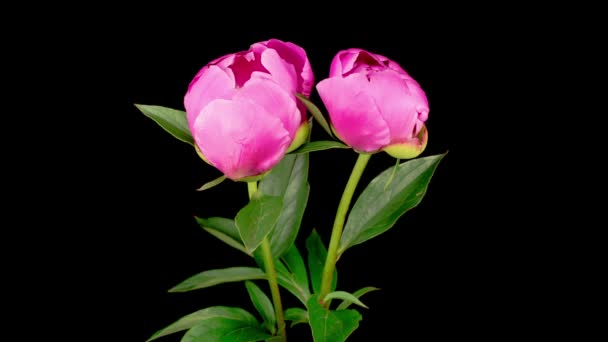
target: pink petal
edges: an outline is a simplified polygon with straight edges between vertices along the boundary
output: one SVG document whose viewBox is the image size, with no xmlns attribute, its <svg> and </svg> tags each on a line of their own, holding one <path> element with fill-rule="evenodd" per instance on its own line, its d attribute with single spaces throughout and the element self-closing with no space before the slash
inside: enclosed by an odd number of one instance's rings
<svg viewBox="0 0 608 342">
<path fill-rule="evenodd" d="M 234 59 L 236 55 L 235 53 L 231 53 L 215 59 L 208 63 L 208 65 L 217 65 L 221 67 L 222 69 L 226 67 L 231 64 Z"/>
<path fill-rule="evenodd" d="M 397 63 L 384 56 L 383 55 L 370 53 L 376 59 L 383 65 L 395 71 L 399 74 L 400 74 L 403 79 L 412 79 L 412 77 Z"/>
<path fill-rule="evenodd" d="M 264 73 L 268 73 L 268 71 L 261 63 L 260 59 L 255 57 L 253 52 L 244 53 L 238 54 L 235 58 L 233 63 L 227 68 L 233 72 L 236 86 L 241 87 L 252 77 L 253 73 L 257 73 L 260 72 Z"/>
<path fill-rule="evenodd" d="M 297 83 L 298 85 L 296 92 L 309 96 L 311 92 L 314 81 L 314 75 L 305 51 L 303 48 L 290 42 L 286 42 L 276 39 L 271 39 L 264 43 L 266 47 L 276 50 L 280 57 L 289 63 L 293 64 L 298 75 Z"/>
<path fill-rule="evenodd" d="M 359 52 L 364 51 L 360 49 L 353 48 L 341 51 L 337 54 L 336 54 L 331 63 L 329 77 L 342 76 L 346 73 L 352 70 L 354 63 L 358 56 Z"/>
<path fill-rule="evenodd" d="M 417 85 L 415 81 L 405 80 L 396 72 L 387 68 L 387 70 L 370 74 L 369 93 L 378 105 L 380 113 L 389 127 L 391 139 L 391 143 L 406 141 L 416 135 L 422 124 L 426 119 L 428 112 L 428 103 L 425 94 Z"/>
<path fill-rule="evenodd" d="M 328 111 L 333 126 L 341 139 L 350 146 L 360 151 L 367 152 L 375 152 L 390 142 L 389 130 L 387 124 L 379 113 L 378 108 L 372 97 L 368 93 L 368 80 L 364 74 L 353 74 L 345 78 L 334 77 L 323 80 L 317 84 L 317 90 Z"/>
<path fill-rule="evenodd" d="M 201 70 L 190 84 L 187 92 L 184 98 L 184 103 L 187 114 L 187 118 L 191 131 L 192 126 L 202 109 L 211 101 L 217 99 L 230 99 L 234 91 L 234 80 L 225 72 L 220 67 L 213 65 L 207 65 Z"/>
<path fill-rule="evenodd" d="M 211 102 L 203 109 L 194 124 L 193 135 L 198 147 L 207 160 L 221 171 L 229 178 L 235 180 L 245 177 L 258 175 L 269 170 L 282 159 L 291 141 L 289 135 L 278 118 L 269 114 L 264 108 L 252 102 L 244 100 L 227 100 L 219 99 Z"/>
<path fill-rule="evenodd" d="M 238 100 L 243 99 L 252 101 L 261 106 L 268 113 L 280 119 L 284 127 L 289 133 L 290 138 L 293 139 L 298 128 L 301 122 L 301 118 L 300 113 L 296 105 L 296 99 L 294 95 L 290 93 L 274 82 L 270 80 L 259 78 L 253 78 L 247 82 L 244 86 L 237 91 L 233 100 Z"/>
<path fill-rule="evenodd" d="M 268 49 L 262 52 L 261 59 L 262 64 L 269 72 L 277 83 L 290 91 L 295 92 L 297 91 L 297 75 L 294 66 L 282 59 L 276 51 L 272 49 Z"/>
</svg>

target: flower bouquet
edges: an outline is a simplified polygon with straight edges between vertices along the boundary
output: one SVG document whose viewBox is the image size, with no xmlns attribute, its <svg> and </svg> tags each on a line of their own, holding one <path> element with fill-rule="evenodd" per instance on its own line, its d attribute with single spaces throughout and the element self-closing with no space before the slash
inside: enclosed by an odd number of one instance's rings
<svg viewBox="0 0 608 342">
<path fill-rule="evenodd" d="M 332 60 L 328 78 L 316 83 L 306 51 L 293 43 L 273 39 L 252 44 L 248 50 L 225 55 L 209 62 L 193 78 L 184 97 L 185 111 L 158 106 L 137 104 L 138 109 L 176 138 L 191 145 L 204 162 L 221 171 L 222 176 L 203 185 L 200 192 L 227 181 L 242 182 L 250 201 L 232 217 L 194 217 L 198 224 L 207 232 L 238 251 L 251 257 L 251 264 L 205 271 L 186 279 L 172 288 L 170 292 L 186 292 L 230 282 L 243 282 L 257 314 L 238 307 L 211 306 L 192 313 L 159 330 L 149 340 L 180 332 L 184 341 L 286 341 L 289 337 L 288 328 L 298 324 L 308 324 L 315 342 L 344 342 L 358 327 L 365 304 L 364 295 L 378 289 L 370 285 L 350 293 L 337 286 L 336 262 L 348 249 L 387 231 L 406 212 L 420 203 L 436 168 L 445 154 L 419 157 L 427 145 L 428 133 L 425 125 L 429 112 L 428 100 L 419 84 L 395 62 L 381 55 L 355 48 L 339 51 Z M 337 208 L 329 242 L 325 244 L 315 230 L 305 239 L 306 251 L 299 251 L 295 244 L 308 201 L 309 153 L 331 153 L 333 149 L 352 149 L 358 156 Z M 383 151 L 396 159 L 396 163 L 365 185 L 359 197 L 351 204 L 360 179 L 372 155 Z M 296 307 L 283 307 L 283 296 L 294 296 L 301 304 Z M 311 141 L 311 130 L 318 128 L 325 131 L 326 139 Z M 314 87 L 328 115 L 309 99 Z"/>
</svg>

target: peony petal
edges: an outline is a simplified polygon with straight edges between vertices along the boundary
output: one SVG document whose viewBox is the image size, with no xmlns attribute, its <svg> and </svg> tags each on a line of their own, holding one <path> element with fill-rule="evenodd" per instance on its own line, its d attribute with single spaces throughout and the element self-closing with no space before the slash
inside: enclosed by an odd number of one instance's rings
<svg viewBox="0 0 608 342">
<path fill-rule="evenodd" d="M 269 72 L 277 83 L 286 89 L 291 92 L 297 92 L 297 75 L 294 66 L 282 59 L 276 51 L 272 49 L 268 49 L 262 52 L 261 59 L 262 64 Z"/>
<path fill-rule="evenodd" d="M 194 124 L 193 135 L 197 145 L 206 159 L 228 177 L 234 180 L 261 174 L 269 170 L 281 160 L 291 141 L 288 133 L 279 119 L 267 113 L 265 109 L 251 101 L 241 100 L 227 100 L 219 99 L 211 102 L 203 109 Z"/>
<path fill-rule="evenodd" d="M 254 73 L 266 73 L 270 72 L 261 64 L 260 58 L 255 58 L 254 52 L 249 52 L 245 53 L 242 53 L 236 56 L 234 60 L 233 64 L 228 67 L 234 74 L 235 81 L 236 87 L 241 87 L 251 78 Z"/>
<path fill-rule="evenodd" d="M 192 130 L 192 126 L 201 110 L 211 101 L 217 99 L 230 99 L 234 92 L 234 79 L 218 66 L 212 65 L 207 65 L 200 71 L 190 84 L 187 92 L 184 98 L 184 103 L 187 114 L 187 118 L 190 130 Z"/>
<path fill-rule="evenodd" d="M 337 77 L 329 78 L 317 83 L 317 90 L 329 113 L 333 127 L 344 142 L 357 150 L 365 152 L 375 152 L 390 142 L 389 130 L 387 124 L 379 113 L 378 108 L 372 97 L 368 95 L 369 83 L 365 75 L 359 74 L 353 74 L 345 78 Z"/>
<path fill-rule="evenodd" d="M 314 82 L 314 75 L 305 51 L 303 48 L 290 42 L 286 42 L 276 39 L 270 39 L 270 40 L 257 44 L 262 44 L 268 48 L 276 50 L 279 56 L 286 61 L 294 66 L 297 74 L 297 92 L 308 96 L 310 95 Z"/>
<path fill-rule="evenodd" d="M 353 68 L 355 62 L 358 56 L 359 52 L 364 51 L 356 48 L 351 48 L 351 49 L 340 51 L 333 59 L 331 64 L 330 69 L 329 77 L 342 76 Z"/>
<path fill-rule="evenodd" d="M 411 76 L 397 63 L 382 55 L 369 52 L 368 53 L 372 56 L 382 65 L 397 72 L 398 73 L 404 78 L 411 79 Z"/>
<path fill-rule="evenodd" d="M 380 113 L 389 127 L 391 139 L 391 143 L 402 142 L 411 139 L 417 134 L 421 125 L 426 119 L 428 112 L 428 103 L 425 95 L 419 87 L 414 87 L 418 83 L 402 79 L 398 73 L 387 68 L 385 71 L 370 73 L 369 93 L 378 105 Z"/>
<path fill-rule="evenodd" d="M 247 82 L 244 86 L 237 91 L 234 97 L 235 100 L 243 99 L 247 99 L 252 101 L 264 108 L 266 112 L 280 119 L 284 127 L 289 133 L 290 138 L 293 139 L 297 130 L 300 125 L 301 121 L 300 113 L 296 105 L 296 97 L 288 92 L 276 83 L 270 80 L 259 78 L 253 78 Z"/>
</svg>

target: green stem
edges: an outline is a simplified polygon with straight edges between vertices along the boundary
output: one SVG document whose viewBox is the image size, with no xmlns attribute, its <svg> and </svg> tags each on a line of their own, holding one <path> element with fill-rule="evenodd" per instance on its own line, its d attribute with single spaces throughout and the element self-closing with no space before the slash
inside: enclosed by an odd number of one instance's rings
<svg viewBox="0 0 608 342">
<path fill-rule="evenodd" d="M 277 320 L 278 330 L 279 335 L 282 336 L 284 341 L 286 341 L 286 328 L 283 312 L 276 271 L 274 264 L 270 243 L 266 236 L 261 243 L 261 248 L 265 269 L 268 279 Z M 250 200 L 257 191 L 257 181 L 248 182 L 248 189 Z"/>
<path fill-rule="evenodd" d="M 322 300 L 330 291 L 334 271 L 338 256 L 337 253 L 346 217 L 354 192 L 364 170 L 372 154 L 366 154 L 360 153 L 351 173 L 350 177 L 345 188 L 338 207 L 331 235 L 326 261 L 324 266 L 321 285 L 320 300 Z"/>
</svg>

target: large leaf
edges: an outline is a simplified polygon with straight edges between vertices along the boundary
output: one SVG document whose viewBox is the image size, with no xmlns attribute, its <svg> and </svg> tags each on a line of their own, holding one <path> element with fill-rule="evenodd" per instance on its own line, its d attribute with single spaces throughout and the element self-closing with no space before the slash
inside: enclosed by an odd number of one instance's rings
<svg viewBox="0 0 608 342">
<path fill-rule="evenodd" d="M 246 281 L 245 284 L 251 300 L 257 310 L 263 318 L 265 327 L 272 333 L 274 334 L 276 327 L 276 318 L 273 305 L 271 301 L 261 289 L 251 281 Z"/>
<path fill-rule="evenodd" d="M 191 277 L 169 290 L 169 292 L 185 292 L 208 287 L 227 282 L 234 282 L 246 280 L 267 279 L 265 274 L 260 268 L 242 267 L 232 267 L 230 268 L 220 269 L 205 271 Z"/>
<path fill-rule="evenodd" d="M 250 254 L 260 245 L 263 240 L 274 228 L 280 215 L 282 206 L 282 197 L 268 196 L 254 196 L 247 205 L 238 212 L 235 219 L 236 226 L 246 251 Z"/>
<path fill-rule="evenodd" d="M 374 291 L 379 290 L 379 288 L 373 287 L 369 286 L 371 287 L 365 287 L 354 292 L 353 295 L 354 297 L 359 298 L 365 294 Z M 353 302 L 353 301 L 346 299 L 336 308 L 336 310 L 340 310 L 348 308 Z"/>
<path fill-rule="evenodd" d="M 312 295 L 308 302 L 309 322 L 311 327 L 313 336 L 315 342 L 344 342 L 352 332 L 357 328 L 362 317 L 357 311 L 350 309 L 335 311 L 329 310 L 323 307 L 319 302 L 317 295 Z"/>
<path fill-rule="evenodd" d="M 304 261 L 295 244 L 283 255 L 282 259 L 290 272 L 301 287 L 308 288 L 309 286 L 307 271 Z"/>
<path fill-rule="evenodd" d="M 168 326 L 158 331 L 150 337 L 147 341 L 151 341 L 160 337 L 184 330 L 188 329 L 203 322 L 219 318 L 232 321 L 251 326 L 257 326 L 258 324 L 257 319 L 248 312 L 240 308 L 232 307 L 216 306 L 200 310 L 185 316 Z"/>
<path fill-rule="evenodd" d="M 308 312 L 305 310 L 301 308 L 290 308 L 286 310 L 285 310 L 284 314 L 285 320 L 290 321 L 292 321 L 290 327 L 293 327 L 295 325 L 302 323 L 308 323 Z"/>
<path fill-rule="evenodd" d="M 291 293 L 297 298 L 298 298 L 305 306 L 310 296 L 308 285 L 304 286 L 297 281 L 295 274 L 291 273 L 283 264 L 280 260 L 275 260 L 275 266 L 277 274 L 277 280 L 280 285 Z"/>
<path fill-rule="evenodd" d="M 194 145 L 194 140 L 189 130 L 186 115 L 184 111 L 159 106 L 136 104 L 134 105 L 145 115 L 154 121 L 166 131 L 178 139 L 189 144 Z"/>
<path fill-rule="evenodd" d="M 305 144 L 290 153 L 297 154 L 306 153 L 336 148 L 342 149 L 346 149 L 350 148 L 350 147 L 340 142 L 336 141 L 314 141 Z"/>
<path fill-rule="evenodd" d="M 308 262 L 311 284 L 312 282 L 313 293 L 319 293 L 321 288 L 322 277 L 324 265 L 327 257 L 327 250 L 323 244 L 320 237 L 314 228 L 310 235 L 306 240 L 306 246 L 308 253 Z M 331 292 L 337 287 L 337 270 L 334 270 L 332 281 Z"/>
<path fill-rule="evenodd" d="M 296 94 L 296 96 L 306 107 L 311 114 L 328 134 L 331 137 L 333 137 L 329 124 L 322 113 L 318 107 L 305 96 L 302 94 Z"/>
<path fill-rule="evenodd" d="M 393 172 L 392 166 L 373 179 L 361 194 L 355 203 L 350 213 L 342 235 L 338 255 L 342 254 L 346 249 L 370 239 L 386 231 L 394 225 L 403 214 L 420 203 L 426 191 L 431 178 L 437 166 L 445 154 L 410 160 L 399 165 L 390 186 L 385 191 L 385 185 Z"/>
<path fill-rule="evenodd" d="M 284 254 L 294 242 L 297 236 L 307 202 L 309 193 L 309 187 L 307 181 L 308 176 L 309 158 L 307 154 L 301 155 L 286 155 L 279 164 L 274 167 L 272 171 L 261 180 L 259 184 L 259 191 L 266 195 L 281 197 L 283 201 L 283 206 L 276 225 L 277 228 L 272 231 L 270 237 L 270 242 L 273 256 L 277 258 Z"/>
<path fill-rule="evenodd" d="M 195 217 L 196 221 L 203 229 L 222 241 L 234 248 L 235 248 L 245 253 L 249 254 L 242 243 L 237 229 L 234 220 L 219 217 L 201 218 Z"/>
<path fill-rule="evenodd" d="M 255 325 L 250 325 L 243 322 L 222 318 L 216 318 L 199 324 L 191 328 L 182 338 L 180 342 L 199 342 L 203 341 L 208 342 L 250 342 L 263 341 L 271 336 L 260 327 Z"/>
</svg>

